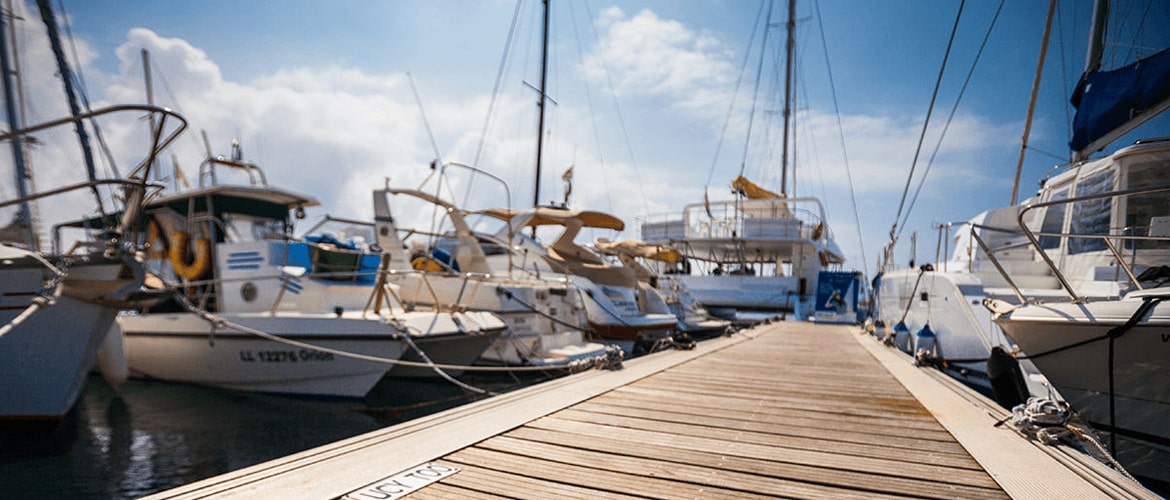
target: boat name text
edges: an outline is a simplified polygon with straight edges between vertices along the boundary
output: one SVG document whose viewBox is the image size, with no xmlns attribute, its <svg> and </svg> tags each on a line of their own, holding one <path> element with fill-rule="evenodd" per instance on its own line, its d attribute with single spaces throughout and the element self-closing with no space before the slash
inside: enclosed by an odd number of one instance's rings
<svg viewBox="0 0 1170 500">
<path fill-rule="evenodd" d="M 299 350 L 267 350 L 259 351 L 243 350 L 239 351 L 239 357 L 240 361 L 248 363 L 258 362 L 263 363 L 286 363 L 309 362 L 330 362 L 334 360 L 334 356 L 332 353 L 322 352 L 309 349 L 303 349 Z"/>
</svg>

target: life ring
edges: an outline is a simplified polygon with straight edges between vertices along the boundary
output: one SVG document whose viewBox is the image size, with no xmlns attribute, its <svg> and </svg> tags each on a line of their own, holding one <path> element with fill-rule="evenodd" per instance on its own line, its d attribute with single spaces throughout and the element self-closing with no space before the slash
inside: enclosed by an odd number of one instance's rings
<svg viewBox="0 0 1170 500">
<path fill-rule="evenodd" d="M 190 255 L 189 246 L 190 235 L 183 231 L 177 231 L 172 234 L 169 259 L 176 275 L 187 280 L 197 280 L 206 275 L 211 270 L 211 242 L 205 238 L 198 238 L 195 243 L 195 254 L 193 260 Z"/>
<path fill-rule="evenodd" d="M 157 221 L 153 218 L 148 222 L 147 241 L 147 257 L 150 259 L 160 259 L 167 258 L 168 246 L 167 241 L 163 234 Z"/>
</svg>

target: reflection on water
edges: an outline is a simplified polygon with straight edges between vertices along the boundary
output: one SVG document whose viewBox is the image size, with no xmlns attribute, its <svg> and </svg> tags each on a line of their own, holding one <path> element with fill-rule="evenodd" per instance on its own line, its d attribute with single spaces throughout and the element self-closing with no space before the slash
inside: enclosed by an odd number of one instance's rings
<svg viewBox="0 0 1170 500">
<path fill-rule="evenodd" d="M 364 400 L 311 399 L 235 392 L 189 385 L 132 380 L 117 395 L 97 376 L 91 377 L 75 410 L 54 430 L 0 429 L 0 498 L 57 498 L 98 499 L 135 498 L 315 447 L 452 407 L 483 397 L 465 391 L 445 381 L 386 379 Z M 482 376 L 464 379 L 475 386 L 501 392 L 540 381 L 536 378 L 517 379 L 507 376 Z"/>
</svg>

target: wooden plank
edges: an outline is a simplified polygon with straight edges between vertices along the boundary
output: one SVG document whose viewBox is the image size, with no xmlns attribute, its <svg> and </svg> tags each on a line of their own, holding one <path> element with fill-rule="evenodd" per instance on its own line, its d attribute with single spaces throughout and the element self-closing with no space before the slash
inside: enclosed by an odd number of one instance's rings
<svg viewBox="0 0 1170 500">
<path fill-rule="evenodd" d="M 903 474 L 911 465 L 917 476 L 936 481 L 987 487 L 996 487 L 994 483 L 983 470 L 959 469 L 920 462 L 912 463 L 852 455 L 845 456 L 835 453 L 813 450 L 762 445 L 750 442 L 739 442 L 727 439 L 700 437 L 612 427 L 554 419 L 542 419 L 526 425 L 524 429 L 541 429 L 570 434 L 583 441 L 599 435 L 628 442 L 632 446 L 646 444 L 716 453 L 781 462 L 896 476 Z"/>
<path fill-rule="evenodd" d="M 572 485 L 585 485 L 594 489 L 649 498 L 669 499 L 705 497 L 718 498 L 761 498 L 765 496 L 746 491 L 729 489 L 688 482 L 622 472 L 634 468 L 622 462 L 622 457 L 608 456 L 609 468 L 599 468 L 572 463 L 556 462 L 475 447 L 470 447 L 450 455 L 447 460 L 459 465 L 484 469 L 501 470 L 519 473 L 546 481 L 557 481 Z"/>
<path fill-rule="evenodd" d="M 877 415 L 867 414 L 862 415 L 828 414 L 800 408 L 785 408 L 755 409 L 747 411 L 719 406 L 692 405 L 687 402 L 667 397 L 661 398 L 643 398 L 614 391 L 586 402 L 591 404 L 612 406 L 619 409 L 626 408 L 656 410 L 709 415 L 713 417 L 746 420 L 801 421 L 837 428 L 860 429 L 870 429 L 874 432 L 893 436 L 952 441 L 954 437 L 935 421 L 885 419 Z"/>
<path fill-rule="evenodd" d="M 894 459 L 900 459 L 910 453 L 928 452 L 937 464 L 969 468 L 979 467 L 960 446 L 945 442 L 916 441 L 914 446 L 895 446 L 882 434 L 865 434 L 861 439 L 845 440 L 834 429 L 812 428 L 793 428 L 786 423 L 752 422 L 750 426 L 718 425 L 703 425 L 690 422 L 671 422 L 632 415 L 618 415 L 582 411 L 571 407 L 547 417 L 601 425 L 716 438 L 734 435 L 736 440 L 781 446 Z M 541 422 L 537 421 L 529 425 L 539 426 Z"/>
<path fill-rule="evenodd" d="M 880 412 L 880 407 L 849 402 L 818 399 L 790 398 L 760 399 L 747 403 L 741 398 L 717 395 L 705 395 L 702 399 L 681 397 L 679 392 L 671 390 L 648 389 L 643 386 L 628 386 L 614 390 L 615 393 L 626 394 L 638 398 L 645 398 L 661 401 L 685 401 L 689 404 L 701 406 L 715 406 L 723 408 L 744 408 L 749 403 L 752 410 L 769 412 L 781 410 L 791 410 L 857 417 L 864 417 L 884 420 L 891 423 L 897 422 L 905 426 L 929 429 L 939 429 L 938 423 L 931 421 L 925 413 Z"/>
<path fill-rule="evenodd" d="M 943 426 L 947 428 L 1000 486 L 1014 498 L 1110 498 L 1106 494 L 1075 474 L 1048 455 L 1038 452 L 1033 445 L 1007 428 L 994 428 L 995 420 L 986 412 L 980 410 L 932 379 L 908 361 L 909 357 L 901 356 L 881 344 L 874 337 L 858 336 L 857 341 L 866 349 L 931 411 Z"/>
<path fill-rule="evenodd" d="M 557 379 L 511 393 L 482 400 L 398 425 L 186 485 L 146 497 L 152 499 L 187 498 L 253 498 L 259 496 L 291 498 L 334 498 L 398 472 L 429 461 L 520 425 L 528 421 L 687 361 L 751 339 L 767 331 L 762 329 L 714 339 L 691 351 L 665 351 L 626 362 L 621 370 L 595 370 Z"/>
<path fill-rule="evenodd" d="M 761 492 L 770 492 L 778 495 L 807 497 L 818 496 L 838 497 L 848 495 L 906 495 L 941 498 L 1004 498 L 999 490 L 932 482 L 912 477 L 867 474 L 852 470 L 827 469 L 799 464 L 791 464 L 685 449 L 658 446 L 642 443 L 632 446 L 627 442 L 599 436 L 584 440 L 558 433 L 536 432 L 524 428 L 481 443 L 476 446 L 511 454 L 536 456 L 556 460 L 580 460 L 584 463 L 593 463 L 610 455 L 622 455 L 671 462 L 670 468 L 697 468 L 691 476 L 720 475 L 714 470 L 723 471 L 723 478 L 734 477 Z M 751 477 L 735 475 L 748 473 Z"/>
<path fill-rule="evenodd" d="M 748 419 L 741 412 L 730 410 L 723 414 L 712 412 L 702 414 L 680 411 L 676 408 L 656 408 L 606 405 L 595 399 L 572 407 L 574 411 L 612 415 L 621 415 L 638 418 L 651 422 L 661 421 L 690 423 L 728 430 L 766 431 L 775 429 L 775 422 L 784 422 L 780 432 L 791 433 L 817 439 L 833 439 L 846 442 L 866 443 L 875 441 L 875 436 L 880 436 L 880 441 L 886 445 L 895 448 L 917 449 L 929 446 L 940 452 L 968 455 L 966 451 L 944 431 L 936 432 L 936 439 L 915 435 L 904 437 L 886 432 L 886 427 L 870 425 L 846 425 L 834 424 L 820 418 Z M 564 416 L 565 410 L 557 414 Z"/>
<path fill-rule="evenodd" d="M 458 489 L 453 496 L 439 496 L 439 498 L 462 498 L 465 492 L 471 495 L 482 495 L 488 498 L 507 498 L 541 500 L 550 498 L 590 500 L 618 500 L 639 498 L 631 495 L 567 484 L 562 482 L 537 479 L 520 473 L 484 467 L 471 463 L 448 460 L 451 465 L 463 468 L 460 472 L 409 495 L 411 500 L 433 494 L 432 487 L 440 485 Z"/>
</svg>

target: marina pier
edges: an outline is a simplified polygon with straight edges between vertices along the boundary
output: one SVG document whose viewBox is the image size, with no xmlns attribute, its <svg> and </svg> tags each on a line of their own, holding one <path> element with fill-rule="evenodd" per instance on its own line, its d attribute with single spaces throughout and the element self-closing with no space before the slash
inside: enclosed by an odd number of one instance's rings
<svg viewBox="0 0 1170 500">
<path fill-rule="evenodd" d="M 150 499 L 245 498 L 575 498 L 902 497 L 937 498 L 1158 498 L 1082 453 L 1032 442 L 1008 427 L 994 425 L 1008 414 L 977 394 L 933 370 L 919 369 L 906 357 L 852 326 L 776 322 L 697 344 L 696 349 L 666 351 L 628 361 L 621 370 L 597 370 L 558 379 L 152 495 Z"/>
</svg>

